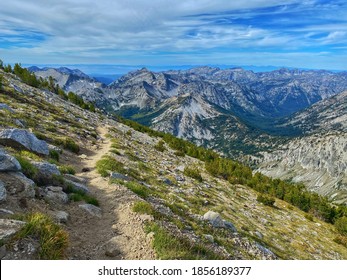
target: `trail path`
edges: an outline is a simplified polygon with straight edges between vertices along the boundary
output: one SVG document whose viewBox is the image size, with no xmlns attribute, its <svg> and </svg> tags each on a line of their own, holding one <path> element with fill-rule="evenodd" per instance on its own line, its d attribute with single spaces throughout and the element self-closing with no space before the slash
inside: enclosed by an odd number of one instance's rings
<svg viewBox="0 0 347 280">
<path fill-rule="evenodd" d="M 95 167 L 96 162 L 101 159 L 103 155 L 107 154 L 111 146 L 111 142 L 105 136 L 108 131 L 105 127 L 98 127 L 99 134 L 102 138 L 94 149 L 86 152 L 87 158 L 81 159 L 81 163 L 76 166 L 77 170 L 82 170 L 82 168 L 87 168 L 91 171 L 75 174 L 77 176 L 86 180 L 86 184 L 89 188 L 93 196 L 97 198 L 100 204 L 102 211 L 102 218 L 93 216 L 83 210 L 75 203 L 73 211 L 70 214 L 71 218 L 67 225 L 70 236 L 70 242 L 69 259 L 155 259 L 155 254 L 151 245 L 151 240 L 144 232 L 143 227 L 144 223 L 149 217 L 135 214 L 131 209 L 133 202 L 138 199 L 133 193 L 123 186 L 111 185 L 108 182 L 108 178 L 103 178 L 96 172 Z"/>
</svg>

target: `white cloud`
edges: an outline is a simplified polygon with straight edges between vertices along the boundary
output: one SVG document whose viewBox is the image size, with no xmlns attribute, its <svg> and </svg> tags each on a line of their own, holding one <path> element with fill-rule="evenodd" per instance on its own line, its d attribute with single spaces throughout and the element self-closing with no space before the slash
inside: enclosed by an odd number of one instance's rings
<svg viewBox="0 0 347 280">
<path fill-rule="evenodd" d="M 132 63 L 136 60 L 140 63 L 148 64 L 154 61 L 159 63 L 164 60 L 173 63 L 180 62 L 184 64 L 196 61 L 217 60 L 221 57 L 237 58 L 247 60 L 247 56 L 225 56 L 219 49 L 229 49 L 237 54 L 238 49 L 258 48 L 259 53 L 263 53 L 265 48 L 278 48 L 284 50 L 292 50 L 315 43 L 324 45 L 330 42 L 345 40 L 347 28 L 344 24 L 313 24 L 304 28 L 280 31 L 255 25 L 228 24 L 224 25 L 215 23 L 215 19 L 221 16 L 221 13 L 243 10 L 243 18 L 252 18 L 255 13 L 253 9 L 272 7 L 279 4 L 278 0 L 235 0 L 231 1 L 191 0 L 180 1 L 154 0 L 99 0 L 67 0 L 55 1 L 51 0 L 27 1 L 12 0 L 1 3 L 0 16 L 0 36 L 14 43 L 21 42 L 31 34 L 47 35 L 44 39 L 40 36 L 31 38 L 32 48 L 16 45 L 1 50 L 1 55 L 11 62 L 18 61 L 42 61 L 58 63 L 64 63 L 63 58 L 66 62 L 75 63 L 85 62 L 90 63 Z M 314 9 L 317 5 L 316 1 L 287 0 L 279 2 L 283 6 L 276 13 L 285 13 L 290 9 Z M 324 40 L 313 39 L 306 35 L 324 31 L 328 34 Z M 321 10 L 327 11 L 333 7 L 320 5 Z M 245 52 L 249 57 L 252 52 Z M 290 4 L 297 4 L 294 8 Z M 203 18 L 200 14 L 207 14 Z M 165 57 L 161 55 L 165 51 Z M 196 59 L 194 53 L 198 53 Z"/>
</svg>

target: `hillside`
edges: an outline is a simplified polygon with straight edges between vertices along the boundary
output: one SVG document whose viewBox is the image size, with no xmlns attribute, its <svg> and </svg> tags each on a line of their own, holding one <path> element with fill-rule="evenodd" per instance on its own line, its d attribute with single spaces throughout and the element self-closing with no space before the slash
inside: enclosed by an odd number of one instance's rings
<svg viewBox="0 0 347 280">
<path fill-rule="evenodd" d="M 347 175 L 346 171 L 347 165 L 347 136 L 346 132 L 347 104 L 347 92 L 342 93 L 321 101 L 310 107 L 284 120 L 282 126 L 286 127 L 290 126 L 302 131 L 302 137 L 295 138 L 280 146 L 270 153 L 263 153 L 259 161 L 259 171 L 269 176 L 297 182 L 303 182 L 310 189 L 328 197 L 333 201 L 340 203 L 347 203 Z"/>
<path fill-rule="evenodd" d="M 122 119 L 111 119 L 100 113 L 85 110 L 54 93 L 24 84 L 17 76 L 1 71 L 2 81 L 0 97 L 0 115 L 1 167 L 0 171 L 1 201 L 1 259 L 65 258 L 70 259 L 302 259 L 347 259 L 346 240 L 331 223 L 342 219 L 347 212 L 343 207 L 333 207 L 322 198 L 301 191 L 300 187 L 252 173 L 250 169 L 235 162 L 220 158 L 217 154 L 173 137 Z M 30 144 L 2 140 L 12 128 L 20 129 L 20 134 L 30 139 Z M 59 237 L 60 244 L 39 243 L 46 238 L 43 232 Z M 33 211 L 52 217 L 56 223 L 52 224 L 37 214 L 27 217 Z M 295 201 L 299 192 L 308 204 L 309 208 Z M 41 228 L 37 221 L 43 219 L 48 226 Z"/>
</svg>

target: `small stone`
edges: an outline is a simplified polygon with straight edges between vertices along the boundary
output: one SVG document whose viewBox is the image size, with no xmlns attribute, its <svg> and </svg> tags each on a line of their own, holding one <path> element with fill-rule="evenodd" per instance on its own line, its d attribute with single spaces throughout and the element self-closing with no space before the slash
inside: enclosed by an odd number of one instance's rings
<svg viewBox="0 0 347 280">
<path fill-rule="evenodd" d="M 232 232 L 236 232 L 237 231 L 236 228 L 231 222 L 223 220 L 225 221 L 223 221 L 224 223 L 225 228 L 226 228 L 232 231 Z"/>
<path fill-rule="evenodd" d="M 263 234 L 258 231 L 255 231 L 255 235 L 260 239 L 263 239 Z"/>
<path fill-rule="evenodd" d="M 131 179 L 131 178 L 127 176 L 120 173 L 115 172 L 111 172 L 110 177 L 110 178 L 114 179 L 118 179 L 128 181 L 132 180 Z"/>
<path fill-rule="evenodd" d="M 98 207 L 94 205 L 90 204 L 83 204 L 78 206 L 83 209 L 93 216 L 99 217 L 100 218 L 102 217 L 102 213 L 101 208 Z"/>
<path fill-rule="evenodd" d="M 204 214 L 203 218 L 207 221 L 214 227 L 218 228 L 222 228 L 226 225 L 224 225 L 224 221 L 221 219 L 220 214 L 212 211 L 208 211 L 208 212 Z"/>
<path fill-rule="evenodd" d="M 7 192 L 4 184 L 1 180 L 0 182 L 0 202 L 2 202 L 6 201 L 7 197 Z"/>
<path fill-rule="evenodd" d="M 75 190 L 82 191 L 84 193 L 89 193 L 89 191 L 88 187 L 83 184 L 75 182 L 71 180 L 66 179 L 65 182 L 72 186 Z"/>
<path fill-rule="evenodd" d="M 212 243 L 214 242 L 214 237 L 212 235 L 206 234 L 204 236 L 206 239 L 207 240 Z"/>
<path fill-rule="evenodd" d="M 111 257 L 112 258 L 117 256 L 121 254 L 121 253 L 118 249 L 114 248 L 108 248 L 107 250 L 106 248 L 105 254 L 107 257 Z"/>
<path fill-rule="evenodd" d="M 53 211 L 53 216 L 57 221 L 59 223 L 67 223 L 67 222 L 69 218 L 69 213 L 68 213 L 64 211 L 55 211 L 54 213 Z"/>
</svg>

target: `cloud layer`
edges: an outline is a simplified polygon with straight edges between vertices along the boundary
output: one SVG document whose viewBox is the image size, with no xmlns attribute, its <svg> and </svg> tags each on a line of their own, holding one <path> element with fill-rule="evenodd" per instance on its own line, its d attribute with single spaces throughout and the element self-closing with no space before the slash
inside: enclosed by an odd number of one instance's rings
<svg viewBox="0 0 347 280">
<path fill-rule="evenodd" d="M 314 68 L 341 69 L 346 66 L 347 24 L 347 1 L 289 0 L 285 1 L 261 0 L 244 1 L 240 0 L 229 1 L 191 0 L 182 1 L 150 0 L 105 0 L 99 1 L 83 0 L 64 0 L 58 1 L 46 0 L 36 1 L 12 0 L 1 4 L 0 17 L 0 57 L 7 62 L 72 64 L 76 63 L 90 63 L 162 65 L 201 64 L 271 65 Z"/>
</svg>

